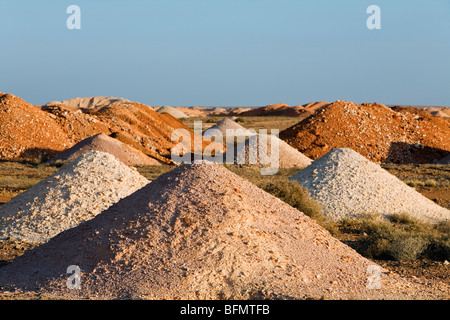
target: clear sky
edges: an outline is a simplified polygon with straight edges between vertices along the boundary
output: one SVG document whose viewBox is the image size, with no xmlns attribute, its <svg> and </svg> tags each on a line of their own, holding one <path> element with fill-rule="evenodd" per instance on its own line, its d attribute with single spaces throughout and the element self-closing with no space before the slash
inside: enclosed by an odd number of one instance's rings
<svg viewBox="0 0 450 320">
<path fill-rule="evenodd" d="M 66 100 L 74 97 L 103 96 L 121 97 L 151 105 L 197 106 L 259 106 L 276 103 L 298 105 L 313 101 L 349 100 L 356 102 L 378 102 L 386 104 L 431 105 L 450 105 L 450 0 L 342 0 L 149 0 L 145 1 L 101 0 L 42 0 L 38 1 L 0 0 L 0 92 L 12 93 L 34 104 L 43 104 L 53 100 Z M 370 30 L 366 27 L 367 7 L 374 4 L 381 8 L 381 30 Z M 81 30 L 69 30 L 66 25 L 68 6 L 73 4 L 81 7 Z"/>
</svg>

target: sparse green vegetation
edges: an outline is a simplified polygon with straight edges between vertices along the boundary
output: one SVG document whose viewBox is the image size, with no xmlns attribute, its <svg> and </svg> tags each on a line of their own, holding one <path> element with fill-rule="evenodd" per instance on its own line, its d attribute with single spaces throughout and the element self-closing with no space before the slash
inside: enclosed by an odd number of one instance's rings
<svg viewBox="0 0 450 320">
<path fill-rule="evenodd" d="M 146 178 L 151 181 L 156 179 L 161 175 L 174 169 L 176 167 L 169 165 L 163 165 L 159 166 L 148 166 L 136 167 L 137 171 L 143 176 Z"/>
<path fill-rule="evenodd" d="M 450 187 L 450 165 L 428 164 L 409 165 L 405 164 L 383 164 L 382 167 L 390 173 L 396 176 L 405 183 L 412 187 L 417 188 L 431 187 L 433 188 Z"/>
<path fill-rule="evenodd" d="M 406 184 L 410 186 L 415 188 L 434 187 L 444 186 L 447 184 L 445 180 L 445 182 L 439 182 L 435 180 L 431 179 L 428 179 L 424 181 L 416 180 L 408 180 L 404 181 Z"/>
<path fill-rule="evenodd" d="M 12 162 L 0 161 L 0 189 L 7 191 L 15 191 L 26 190 L 40 181 L 46 178 L 58 170 L 57 166 L 52 166 L 47 164 L 24 162 Z"/>
<path fill-rule="evenodd" d="M 396 214 L 391 216 L 388 220 L 372 215 L 362 219 L 344 219 L 339 225 L 341 233 L 355 233 L 360 235 L 356 241 L 352 241 L 350 245 L 363 255 L 369 258 L 382 259 L 389 259 L 401 261 L 408 261 L 420 258 L 424 258 L 436 260 L 446 260 L 450 259 L 450 224 L 433 224 L 422 222 L 412 218 L 405 214 L 400 215 Z"/>
</svg>

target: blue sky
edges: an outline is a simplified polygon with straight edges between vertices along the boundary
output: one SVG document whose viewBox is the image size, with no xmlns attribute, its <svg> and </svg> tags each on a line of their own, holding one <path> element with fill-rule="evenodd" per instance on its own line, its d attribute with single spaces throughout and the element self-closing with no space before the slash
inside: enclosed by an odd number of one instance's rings
<svg viewBox="0 0 450 320">
<path fill-rule="evenodd" d="M 90 96 L 108 96 L 121 97 L 155 106 L 166 105 L 183 106 L 258 106 L 276 103 L 296 105 L 314 101 L 350 100 L 356 102 L 378 102 L 386 104 L 431 105 L 450 105 L 450 0 L 409 1 L 321 0 L 311 1 L 289 0 L 160 0 L 139 1 L 105 0 L 38 1 L 0 0 L 0 91 L 15 94 L 34 104 L 43 104 L 50 101 Z M 374 4 L 381 8 L 381 30 L 370 30 L 366 27 L 367 7 Z M 73 3 L 81 8 L 81 30 L 68 30 L 66 8 Z"/>
</svg>

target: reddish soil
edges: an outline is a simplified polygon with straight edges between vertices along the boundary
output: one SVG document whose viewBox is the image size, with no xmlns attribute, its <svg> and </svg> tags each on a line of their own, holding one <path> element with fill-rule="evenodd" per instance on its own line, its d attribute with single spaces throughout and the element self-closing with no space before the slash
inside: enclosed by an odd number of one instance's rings
<svg viewBox="0 0 450 320">
<path fill-rule="evenodd" d="M 80 109 L 79 109 L 61 104 L 56 106 L 46 106 L 42 107 L 42 110 L 46 111 L 50 117 L 54 119 L 61 127 L 70 139 L 77 143 L 87 138 L 100 133 L 111 134 L 110 130 L 107 124 L 103 122 L 96 116 L 83 113 Z"/>
<path fill-rule="evenodd" d="M 107 123 L 111 131 L 116 133 L 112 136 L 123 142 L 127 143 L 149 155 L 158 158 L 155 154 L 165 157 L 169 157 L 171 150 L 179 142 L 171 142 L 172 130 L 179 129 L 190 131 L 193 145 L 194 132 L 177 119 L 169 114 L 165 113 L 160 114 L 148 106 L 138 103 L 122 103 L 120 104 L 114 104 L 107 106 L 92 114 L 98 117 L 102 122 Z M 204 142 L 203 147 L 207 146 L 209 142 Z"/>
<path fill-rule="evenodd" d="M 293 117 L 304 116 L 308 116 L 314 113 L 328 104 L 328 102 L 313 102 L 308 104 L 292 107 L 286 104 L 279 104 L 264 106 L 266 107 L 255 108 L 248 111 L 242 112 L 238 115 L 243 116 L 288 116 Z"/>
<path fill-rule="evenodd" d="M 397 112 L 383 105 L 375 103 L 357 104 L 345 101 L 336 101 L 295 125 L 280 132 L 280 137 L 301 152 L 312 159 L 316 159 L 335 148 L 351 148 L 374 162 L 395 163 L 428 163 L 441 159 L 450 153 L 450 121 L 446 119 L 432 116 L 426 112 L 416 110 L 412 113 L 405 109 L 401 109 Z"/>
<path fill-rule="evenodd" d="M 117 102 L 98 108 L 89 109 L 79 108 L 62 104 L 51 104 L 38 108 L 13 95 L 0 93 L 0 134 L 2 138 L 0 142 L 0 158 L 4 159 L 23 158 L 50 158 L 62 151 L 87 138 L 100 133 L 111 134 L 121 141 L 134 147 L 148 155 L 168 163 L 172 162 L 168 158 L 173 147 L 180 142 L 171 142 L 172 132 L 176 129 L 184 129 L 190 132 L 193 143 L 194 132 L 177 119 L 168 114 L 160 114 L 154 111 L 154 108 L 139 103 L 124 101 Z M 206 147 L 209 142 L 204 141 L 202 147 Z"/>
<path fill-rule="evenodd" d="M 49 114 L 13 95 L 0 93 L 0 138 L 0 158 L 36 158 L 51 157 L 74 144 L 73 140 L 68 137 L 57 121 L 51 118 Z"/>
</svg>

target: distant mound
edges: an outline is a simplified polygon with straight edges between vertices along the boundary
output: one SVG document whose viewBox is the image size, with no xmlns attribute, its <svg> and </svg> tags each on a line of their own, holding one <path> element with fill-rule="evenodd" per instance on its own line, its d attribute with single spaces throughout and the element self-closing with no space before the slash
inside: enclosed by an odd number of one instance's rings
<svg viewBox="0 0 450 320">
<path fill-rule="evenodd" d="M 197 107 L 176 107 L 176 111 L 177 110 L 183 113 L 188 117 L 204 117 L 208 115 L 208 111 L 207 108 Z"/>
<path fill-rule="evenodd" d="M 156 160 L 149 157 L 142 152 L 103 133 L 98 134 L 83 140 L 72 147 L 60 153 L 48 162 L 53 163 L 59 161 L 69 162 L 73 161 L 81 155 L 92 150 L 106 152 L 112 155 L 125 164 L 131 166 L 160 165 L 162 164 Z"/>
<path fill-rule="evenodd" d="M 293 107 L 286 104 L 280 104 L 268 105 L 263 107 L 255 108 L 251 108 L 250 110 L 240 113 L 241 116 L 286 116 L 291 117 L 308 116 L 314 113 L 318 110 L 324 107 L 330 103 L 327 102 L 313 102 L 305 105 L 301 105 Z"/>
<path fill-rule="evenodd" d="M 450 115 L 449 115 L 442 110 L 440 110 L 432 113 L 430 113 L 434 116 L 445 118 L 450 118 Z"/>
<path fill-rule="evenodd" d="M 40 107 L 45 112 L 60 125 L 62 129 L 70 139 L 77 143 L 84 139 L 100 133 L 110 134 L 111 132 L 108 124 L 103 121 L 92 112 L 88 114 L 75 107 L 70 107 L 63 104 L 51 105 L 47 105 Z"/>
<path fill-rule="evenodd" d="M 314 114 L 317 111 L 322 109 L 326 107 L 331 103 L 327 102 L 312 102 L 302 106 L 304 111 L 310 114 Z"/>
<path fill-rule="evenodd" d="M 173 107 L 167 106 L 165 106 L 160 108 L 156 111 L 159 113 L 167 113 L 171 115 L 175 118 L 180 119 L 189 117 L 185 114 L 185 113 Z"/>
<path fill-rule="evenodd" d="M 216 108 L 212 108 L 209 113 L 211 115 L 224 115 L 228 114 L 229 110 L 225 109 L 227 108 L 218 107 L 214 107 Z"/>
<path fill-rule="evenodd" d="M 46 106 L 54 106 L 60 104 L 75 108 L 82 109 L 98 109 L 114 103 L 121 103 L 132 102 L 128 100 L 121 98 L 95 96 L 97 97 L 74 98 L 60 102 L 56 101 L 49 102 Z"/>
<path fill-rule="evenodd" d="M 296 167 L 303 168 L 311 164 L 312 160 L 301 153 L 274 135 L 266 135 L 258 134 L 237 145 L 235 151 L 235 164 L 253 165 L 264 166 L 275 165 L 270 163 L 272 159 L 272 150 L 271 148 L 273 143 L 278 143 L 278 158 L 276 161 L 279 168 L 291 168 Z M 262 143 L 265 141 L 267 145 L 265 150 L 260 148 L 260 143 Z M 265 140 L 260 140 L 263 136 Z"/>
<path fill-rule="evenodd" d="M 316 159 L 322 156 L 334 148 L 351 148 L 370 160 L 375 162 L 394 163 L 430 163 L 447 155 L 450 150 L 450 121 L 433 116 L 422 110 L 399 108 L 393 110 L 381 104 L 373 103 L 367 103 L 361 105 L 345 101 L 336 101 L 295 125 L 280 132 L 280 138 L 312 159 Z"/>
<path fill-rule="evenodd" d="M 233 135 L 238 136 L 249 136 L 254 135 L 254 133 L 248 130 L 234 121 L 228 118 L 225 118 L 203 132 L 203 136 L 209 136 L 214 135 L 215 130 L 217 130 L 221 132 L 224 137 L 228 135 L 230 132 L 235 134 Z"/>
<path fill-rule="evenodd" d="M 269 105 L 264 107 L 254 108 L 248 111 L 243 112 L 239 115 L 246 116 L 297 116 L 301 114 L 301 113 L 302 112 L 297 109 L 286 104 L 276 104 L 272 105 Z"/>
<path fill-rule="evenodd" d="M 13 95 L 9 94 L 0 93 L 0 158 L 6 159 L 19 158 L 40 158 L 51 157 L 74 144 L 73 142 L 62 129 L 58 123 L 45 112 L 36 107 Z"/>
<path fill-rule="evenodd" d="M 346 148 L 332 150 L 295 175 L 290 179 L 298 182 L 309 191 L 310 195 L 322 205 L 324 215 L 337 220 L 345 218 L 358 218 L 367 214 L 377 213 L 386 216 L 404 213 L 412 217 L 429 222 L 445 222 L 450 220 L 450 211 L 436 204 L 416 191 L 379 166 L 365 158 L 353 150 Z"/>
<path fill-rule="evenodd" d="M 431 115 L 440 117 L 449 118 L 450 116 L 450 107 L 428 107 L 424 109 L 429 112 Z"/>
<path fill-rule="evenodd" d="M 309 298 L 354 299 L 436 299 L 448 296 L 448 286 L 428 286 L 418 279 L 411 282 L 378 266 L 338 240 L 307 216 L 219 165 L 198 164 L 181 166 L 155 180 L 82 225 L 65 231 L 48 242 L 25 253 L 1 269 L 0 286 L 5 290 L 17 289 L 27 292 L 38 292 L 43 297 L 62 299 L 141 299 L 166 300 L 305 299 Z M 81 287 L 77 290 L 67 288 L 68 275 L 66 271 L 69 265 L 78 266 L 81 271 Z M 370 266 L 378 268 L 382 274 L 382 286 L 375 291 L 366 284 Z"/>
<path fill-rule="evenodd" d="M 182 141 L 190 148 L 192 148 L 195 133 L 181 122 L 170 114 L 166 113 L 158 113 L 145 105 L 137 103 L 122 103 L 120 104 L 113 104 L 102 108 L 93 114 L 102 121 L 108 124 L 110 131 L 116 133 L 115 138 L 132 146 L 150 156 L 156 158 L 155 154 L 164 157 L 170 157 L 172 148 L 178 145 L 179 141 L 172 141 L 172 136 L 175 129 L 182 129 L 189 133 L 191 137 L 191 141 Z M 204 142 L 201 147 L 207 146 L 209 142 Z M 122 140 L 122 137 L 127 137 L 129 141 Z M 142 148 L 137 147 L 138 145 Z"/>
</svg>

